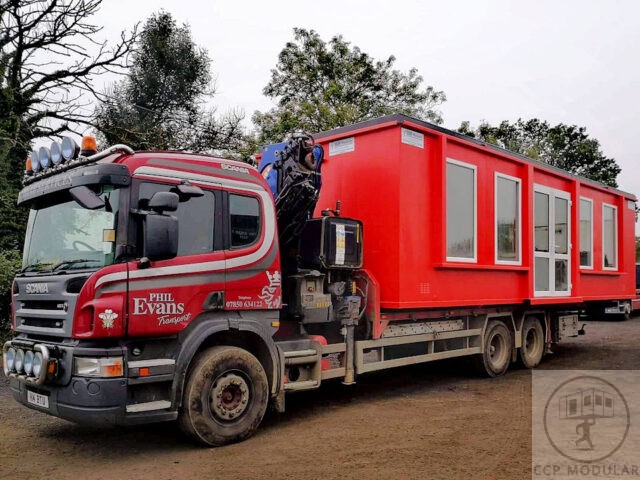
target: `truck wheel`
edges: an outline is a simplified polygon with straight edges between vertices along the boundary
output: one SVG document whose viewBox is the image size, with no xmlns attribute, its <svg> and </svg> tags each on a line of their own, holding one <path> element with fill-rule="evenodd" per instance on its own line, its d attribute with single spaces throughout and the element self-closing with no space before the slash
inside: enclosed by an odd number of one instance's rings
<svg viewBox="0 0 640 480">
<path fill-rule="evenodd" d="M 518 350 L 518 358 L 519 364 L 526 368 L 535 368 L 540 362 L 544 353 L 545 344 L 544 333 L 540 321 L 534 317 L 529 317 L 524 320 L 522 331 L 522 346 Z"/>
<path fill-rule="evenodd" d="M 507 371 L 510 363 L 513 343 L 511 334 L 509 330 L 503 322 L 498 320 L 490 320 L 487 325 L 484 337 L 484 349 L 482 353 L 475 358 L 476 369 L 483 375 L 490 377 L 494 377 L 502 375 Z"/>
<path fill-rule="evenodd" d="M 251 435 L 261 422 L 267 407 L 269 390 L 267 378 L 264 369 L 258 360 L 250 353 L 240 348 L 228 346 L 216 346 L 201 352 L 195 359 L 184 392 L 182 408 L 179 417 L 179 425 L 183 431 L 201 443 L 211 446 L 221 446 L 243 440 Z"/>
<path fill-rule="evenodd" d="M 627 321 L 631 319 L 631 304 L 629 303 L 625 303 L 623 309 L 623 313 L 621 313 L 618 317 L 620 321 Z"/>
</svg>

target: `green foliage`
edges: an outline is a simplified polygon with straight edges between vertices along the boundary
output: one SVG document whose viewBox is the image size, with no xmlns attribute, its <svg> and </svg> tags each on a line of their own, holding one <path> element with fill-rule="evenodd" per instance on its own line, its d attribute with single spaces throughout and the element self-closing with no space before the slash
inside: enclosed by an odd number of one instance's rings
<svg viewBox="0 0 640 480">
<path fill-rule="evenodd" d="M 125 143 L 136 150 L 176 150 L 213 151 L 237 148 L 242 138 L 241 126 L 242 114 L 232 113 L 220 119 L 215 118 L 215 110 L 206 109 L 203 105 L 214 93 L 210 68 L 211 61 L 206 50 L 198 46 L 192 41 L 189 25 L 178 25 L 169 13 L 162 11 L 148 19 L 136 43 L 130 71 L 124 80 L 116 84 L 104 96 L 102 103 L 96 112 L 95 125 L 102 134 L 102 141 L 107 144 Z"/>
<path fill-rule="evenodd" d="M 21 255 L 19 251 L 15 250 L 5 250 L 0 252 L 0 344 L 9 336 L 11 308 L 11 288 L 14 276 L 21 265 Z"/>
<path fill-rule="evenodd" d="M 463 122 L 458 130 L 459 132 L 546 163 L 584 177 L 601 182 L 613 187 L 617 186 L 616 179 L 621 170 L 613 158 L 606 157 L 601 150 L 598 140 L 590 137 L 586 132 L 586 128 L 573 125 L 559 124 L 552 126 L 547 122 L 537 119 L 526 120 L 518 119 L 514 124 L 504 120 L 497 126 L 492 126 L 484 121 L 477 128 L 473 129 L 468 122 Z"/>
<path fill-rule="evenodd" d="M 335 36 L 327 44 L 316 31 L 296 28 L 294 32 L 294 41 L 287 43 L 279 55 L 276 68 L 271 71 L 271 79 L 262 92 L 267 96 L 277 101 L 277 107 L 266 112 L 255 112 L 252 119 L 259 131 L 260 142 L 272 142 L 281 141 L 289 134 L 297 130 L 317 132 L 334 128 L 392 113 L 402 113 L 436 123 L 442 123 L 441 114 L 433 109 L 446 100 L 444 93 L 429 86 L 422 88 L 423 79 L 414 67 L 406 73 L 394 69 L 395 57 L 391 56 L 384 60 L 375 60 L 355 46 L 351 46 L 342 36 Z"/>
</svg>

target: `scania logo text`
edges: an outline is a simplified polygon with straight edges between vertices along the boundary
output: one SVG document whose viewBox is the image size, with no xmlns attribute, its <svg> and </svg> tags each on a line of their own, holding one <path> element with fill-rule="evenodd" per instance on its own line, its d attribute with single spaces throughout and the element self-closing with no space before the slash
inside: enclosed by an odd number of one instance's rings
<svg viewBox="0 0 640 480">
<path fill-rule="evenodd" d="M 49 293 L 48 287 L 48 283 L 28 283 L 30 284 L 26 284 L 25 291 L 29 294 L 44 294 Z"/>
</svg>

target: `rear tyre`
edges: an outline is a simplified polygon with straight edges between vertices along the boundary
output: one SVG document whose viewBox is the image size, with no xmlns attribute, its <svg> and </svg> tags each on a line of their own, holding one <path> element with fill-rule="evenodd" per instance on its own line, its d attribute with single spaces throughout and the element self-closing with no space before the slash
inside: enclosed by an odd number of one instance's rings
<svg viewBox="0 0 640 480">
<path fill-rule="evenodd" d="M 624 305 L 623 309 L 623 313 L 621 313 L 618 317 L 620 321 L 627 321 L 631 319 L 631 311 L 632 313 L 631 307 L 631 303 L 627 302 Z"/>
<path fill-rule="evenodd" d="M 267 378 L 264 369 L 254 355 L 240 348 L 227 346 L 216 346 L 202 352 L 195 358 L 193 367 L 190 372 L 184 392 L 182 408 L 179 415 L 178 422 L 182 430 L 197 441 L 209 446 L 221 446 L 243 440 L 253 434 L 261 422 L 267 407 L 269 390 Z"/>
<path fill-rule="evenodd" d="M 498 320 L 490 320 L 486 327 L 483 345 L 484 345 L 483 352 L 474 358 L 476 370 L 483 376 L 494 377 L 502 375 L 506 372 L 510 364 L 513 342 L 511 333 L 504 323 Z"/>
<path fill-rule="evenodd" d="M 518 350 L 518 363 L 522 366 L 529 369 L 534 368 L 541 362 L 544 353 L 545 343 L 543 328 L 539 320 L 534 317 L 529 317 L 524 320 L 522 331 L 522 346 Z"/>
</svg>

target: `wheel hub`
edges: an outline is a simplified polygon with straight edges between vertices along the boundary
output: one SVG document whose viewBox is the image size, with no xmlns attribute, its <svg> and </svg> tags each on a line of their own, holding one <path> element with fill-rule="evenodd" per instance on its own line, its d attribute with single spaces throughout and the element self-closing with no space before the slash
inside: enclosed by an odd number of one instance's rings
<svg viewBox="0 0 640 480">
<path fill-rule="evenodd" d="M 221 420 L 230 421 L 236 419 L 244 413 L 249 403 L 250 395 L 249 388 L 244 378 L 236 373 L 229 372 L 218 377 L 214 383 L 212 388 L 210 402 L 211 410 L 215 416 Z"/>
<path fill-rule="evenodd" d="M 507 350 L 505 341 L 501 335 L 496 334 L 491 338 L 489 343 L 488 350 L 490 360 L 494 367 L 498 367 L 506 360 L 503 358 L 505 355 Z"/>
<path fill-rule="evenodd" d="M 525 339 L 525 350 L 527 354 L 532 355 L 535 351 L 537 344 L 537 337 L 535 329 L 531 328 L 527 333 Z"/>
</svg>

